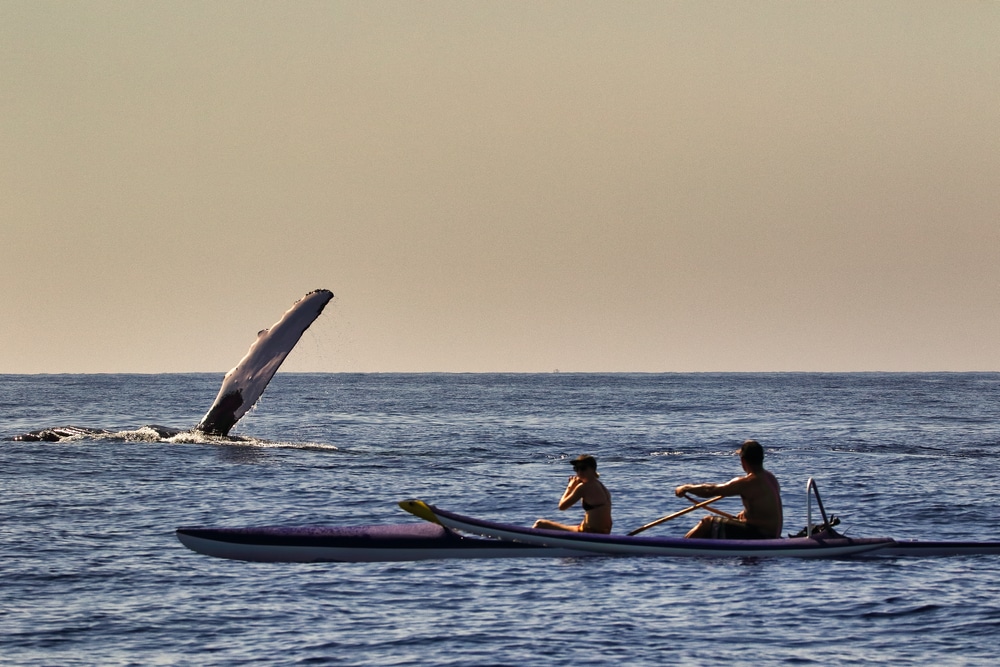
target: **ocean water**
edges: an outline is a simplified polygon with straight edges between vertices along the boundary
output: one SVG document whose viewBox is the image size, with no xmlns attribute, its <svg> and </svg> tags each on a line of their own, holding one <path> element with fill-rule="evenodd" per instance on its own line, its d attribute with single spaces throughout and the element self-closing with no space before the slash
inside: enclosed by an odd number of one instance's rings
<svg viewBox="0 0 1000 667">
<path fill-rule="evenodd" d="M 763 442 L 767 465 L 781 480 L 788 533 L 805 525 L 805 480 L 816 478 L 827 510 L 841 517 L 847 535 L 937 539 L 1000 539 L 1000 374 L 996 373 L 930 374 L 278 374 L 256 408 L 235 428 L 243 443 L 186 436 L 163 442 L 138 428 L 148 423 L 191 428 L 208 409 L 221 383 L 221 374 L 0 376 L 0 437 L 70 423 L 122 432 L 58 443 L 0 442 L 0 663 L 14 665 L 586 665 L 827 664 L 994 665 L 1000 628 L 1000 556 L 855 560 L 612 558 L 483 560 L 355 564 L 261 564 L 215 559 L 186 550 L 173 535 L 179 525 L 382 524 L 415 521 L 395 501 L 414 497 L 467 514 L 528 524 L 539 516 L 576 521 L 582 511 L 556 509 L 573 456 L 591 452 L 613 497 L 616 532 L 625 532 L 687 505 L 671 493 L 678 483 L 725 481 L 741 473 L 734 449 L 750 436 Z M 655 528 L 656 534 L 680 535 L 697 520 L 696 512 Z M 719 504 L 736 512 L 738 499 Z"/>
</svg>

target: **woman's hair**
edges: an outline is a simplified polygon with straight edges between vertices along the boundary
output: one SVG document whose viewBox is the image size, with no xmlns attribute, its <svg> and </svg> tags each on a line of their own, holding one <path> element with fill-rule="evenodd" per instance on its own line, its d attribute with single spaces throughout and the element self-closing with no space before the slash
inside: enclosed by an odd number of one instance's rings
<svg viewBox="0 0 1000 667">
<path fill-rule="evenodd" d="M 579 456 L 571 462 L 574 469 L 585 469 L 590 468 L 596 470 L 597 464 L 595 457 L 584 454 Z"/>
</svg>

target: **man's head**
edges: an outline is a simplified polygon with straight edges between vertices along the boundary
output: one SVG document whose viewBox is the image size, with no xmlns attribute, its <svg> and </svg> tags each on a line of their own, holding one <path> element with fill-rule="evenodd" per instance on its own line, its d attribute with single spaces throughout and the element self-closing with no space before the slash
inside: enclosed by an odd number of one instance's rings
<svg viewBox="0 0 1000 667">
<path fill-rule="evenodd" d="M 755 440 L 746 440 L 742 445 L 739 451 L 741 459 L 751 468 L 758 468 L 763 465 L 764 455 L 764 451 L 761 445 Z"/>
</svg>

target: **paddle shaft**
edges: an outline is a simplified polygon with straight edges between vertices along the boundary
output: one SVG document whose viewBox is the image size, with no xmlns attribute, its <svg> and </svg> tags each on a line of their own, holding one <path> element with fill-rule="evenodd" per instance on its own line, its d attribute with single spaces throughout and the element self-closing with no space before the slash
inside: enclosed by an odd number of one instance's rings
<svg viewBox="0 0 1000 667">
<path fill-rule="evenodd" d="M 713 507 L 704 507 L 706 511 L 734 520 L 739 520 L 738 517 L 726 512 Z M 694 504 L 700 502 L 686 493 L 684 497 Z"/>
<path fill-rule="evenodd" d="M 632 536 L 642 532 L 650 528 L 658 525 L 701 508 L 706 507 L 710 504 L 722 499 L 725 496 L 718 496 L 699 502 L 689 507 L 666 516 L 649 523 L 628 533 L 627 536 Z"/>
</svg>

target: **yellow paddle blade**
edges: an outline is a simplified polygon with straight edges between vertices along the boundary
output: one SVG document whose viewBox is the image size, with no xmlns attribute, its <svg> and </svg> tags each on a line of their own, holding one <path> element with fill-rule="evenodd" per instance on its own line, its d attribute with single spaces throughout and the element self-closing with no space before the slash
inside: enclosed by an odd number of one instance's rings
<svg viewBox="0 0 1000 667">
<path fill-rule="evenodd" d="M 424 501 L 416 499 L 410 499 L 408 500 L 399 501 L 398 505 L 404 510 L 420 518 L 433 523 L 440 524 L 440 522 L 432 510 Z"/>
</svg>

